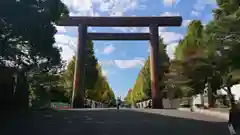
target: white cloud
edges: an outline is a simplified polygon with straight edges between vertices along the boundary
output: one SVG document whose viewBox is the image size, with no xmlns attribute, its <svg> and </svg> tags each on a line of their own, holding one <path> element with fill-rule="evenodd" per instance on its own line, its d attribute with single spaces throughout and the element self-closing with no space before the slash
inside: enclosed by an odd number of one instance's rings
<svg viewBox="0 0 240 135">
<path fill-rule="evenodd" d="M 141 5 L 139 0 L 62 0 L 62 2 L 66 4 L 70 11 L 70 16 L 100 16 L 100 12 L 108 16 L 122 16 L 126 13 L 125 12 L 138 9 L 142 9 L 146 8 L 146 5 L 142 4 Z M 127 32 L 131 31 L 134 32 L 136 28 L 114 28 L 116 29 Z"/>
<path fill-rule="evenodd" d="M 66 31 L 65 27 L 61 26 L 55 26 L 57 30 L 57 32 L 61 32 L 65 33 Z"/>
<path fill-rule="evenodd" d="M 139 32 L 144 33 L 149 33 L 149 27 L 142 27 Z"/>
<path fill-rule="evenodd" d="M 104 54 L 108 54 L 112 53 L 115 49 L 115 47 L 111 44 L 110 44 L 104 48 L 103 53 Z"/>
<path fill-rule="evenodd" d="M 99 11 L 105 13 L 110 16 L 122 16 L 127 11 L 136 9 L 138 6 L 138 0 L 62 0 L 64 4 L 65 3 L 66 4 L 70 11 L 70 15 L 75 16 L 99 16 L 99 13 L 95 11 Z"/>
<path fill-rule="evenodd" d="M 163 0 L 164 5 L 167 6 L 172 6 L 179 3 L 181 1 L 179 0 Z"/>
<path fill-rule="evenodd" d="M 123 12 L 114 12 L 109 15 L 111 16 L 123 16 Z"/>
<path fill-rule="evenodd" d="M 75 52 L 77 43 L 77 37 L 73 37 L 63 34 L 57 34 L 53 37 L 55 37 L 56 43 L 55 44 L 57 45 L 66 46 L 74 52 Z"/>
<path fill-rule="evenodd" d="M 164 43 L 168 44 L 173 42 L 178 41 L 183 38 L 183 35 L 178 33 L 172 32 L 170 32 L 166 31 L 166 27 L 159 27 L 159 36 L 163 37 Z M 136 32 L 145 33 L 149 33 L 149 29 L 148 27 L 138 28 L 131 31 L 129 30 L 131 29 L 126 28 L 122 28 L 118 27 L 120 28 L 114 28 L 117 29 L 123 32 Z"/>
<path fill-rule="evenodd" d="M 198 11 L 204 10 L 205 6 L 205 4 L 197 3 L 193 5 L 195 6 L 193 8 Z"/>
<path fill-rule="evenodd" d="M 145 33 L 149 33 L 149 27 L 112 27 L 113 29 L 126 33 L 131 33 L 138 32 Z M 173 12 L 174 13 L 170 12 L 165 12 L 159 15 L 162 16 L 179 16 L 180 14 L 176 12 L 177 13 Z M 166 28 L 167 27 L 159 27 L 159 31 L 164 31 Z"/>
<path fill-rule="evenodd" d="M 163 40 L 165 44 L 170 44 L 170 43 L 178 41 L 183 38 L 183 35 L 178 33 L 172 32 L 160 32 L 160 36 L 163 37 Z"/>
<path fill-rule="evenodd" d="M 110 66 L 115 65 L 115 64 L 114 60 L 102 60 L 97 62 L 102 66 Z"/>
<path fill-rule="evenodd" d="M 119 16 L 123 15 L 126 11 L 132 10 L 137 8 L 138 2 L 138 0 L 103 0 L 100 2 L 98 2 L 100 6 L 99 5 L 99 9 L 101 12 L 105 12 L 109 14 L 107 15 L 114 16 L 119 15 Z"/>
<path fill-rule="evenodd" d="M 197 0 L 196 5 L 195 3 L 194 8 L 196 11 L 200 11 L 204 10 L 205 6 L 208 5 L 216 5 L 216 0 Z"/>
<path fill-rule="evenodd" d="M 115 60 L 115 64 L 120 68 L 122 69 L 126 69 L 130 68 L 139 67 L 140 66 L 141 68 L 144 64 L 144 59 L 136 59 L 132 60 Z"/>
<path fill-rule="evenodd" d="M 144 10 L 147 9 L 147 5 L 138 5 L 140 6 L 136 9 L 140 10 Z"/>
<path fill-rule="evenodd" d="M 114 71 L 105 70 L 107 69 L 102 69 L 102 75 L 106 77 L 110 75 L 114 75 L 118 73 Z"/>
<path fill-rule="evenodd" d="M 95 48 L 94 49 L 95 54 L 100 52 L 99 49 Z"/>
<path fill-rule="evenodd" d="M 69 61 L 75 53 L 76 44 L 77 38 L 72 37 L 67 35 L 61 34 L 56 34 L 55 37 L 56 42 L 55 45 L 62 48 L 62 50 L 61 55 L 63 59 Z"/>
<path fill-rule="evenodd" d="M 199 16 L 201 12 L 201 11 L 205 9 L 206 5 L 212 5 L 212 6 L 216 5 L 216 0 L 197 0 L 196 3 L 197 4 L 194 4 L 193 8 L 194 10 L 190 13 L 194 16 Z"/>
<path fill-rule="evenodd" d="M 63 60 L 70 61 L 72 58 L 74 54 L 75 56 L 75 52 L 67 46 L 61 45 L 59 45 L 57 46 L 62 48 L 62 50 L 61 55 Z"/>
<path fill-rule="evenodd" d="M 216 0 L 198 0 L 199 2 L 203 2 L 203 3 L 211 5 L 215 5 L 216 4 Z"/>
<path fill-rule="evenodd" d="M 62 56 L 64 60 L 69 60 L 75 53 L 76 46 L 77 42 L 77 37 L 73 37 L 63 34 L 56 34 L 55 37 L 56 41 L 56 45 L 62 47 L 63 49 Z M 142 58 L 136 58 L 132 60 L 115 60 L 102 63 L 102 64 L 109 65 L 109 64 L 118 66 L 120 68 L 130 68 L 142 66 L 144 62 L 144 59 Z M 183 38 L 183 35 L 173 32 L 164 32 L 165 28 L 159 28 L 160 32 L 159 33 L 164 39 L 164 43 L 169 44 L 178 41 L 182 38 Z M 109 54 L 113 52 L 115 49 L 115 47 L 111 44 L 109 44 L 109 45 L 105 47 L 103 51 L 101 53 L 105 54 Z M 148 30 L 146 27 L 145 30 L 142 32 L 146 32 Z M 100 51 L 99 50 L 95 50 L 96 53 Z"/>
<path fill-rule="evenodd" d="M 119 68 L 123 69 L 138 68 L 143 67 L 145 62 L 145 58 L 140 57 L 136 57 L 136 58 L 129 60 L 111 60 L 99 61 L 100 65 L 103 66 L 117 66 Z M 172 43 L 168 45 L 167 44 L 166 50 L 168 55 L 170 59 L 174 59 L 174 53 L 176 48 L 178 44 L 178 42 L 174 42 Z"/>
<path fill-rule="evenodd" d="M 103 76 L 107 76 L 108 72 L 107 70 L 102 69 L 102 72 Z"/>
<path fill-rule="evenodd" d="M 180 33 L 168 32 L 164 32 L 160 35 L 164 38 L 164 43 L 167 44 L 166 50 L 169 57 L 172 58 L 173 58 L 174 53 L 175 49 L 178 44 L 178 41 L 183 38 L 183 35 L 179 34 Z M 150 52 L 150 47 L 148 47 L 148 52 Z"/>
<path fill-rule="evenodd" d="M 161 14 L 159 15 L 161 16 L 177 16 L 181 15 L 177 12 L 165 12 Z"/>
<path fill-rule="evenodd" d="M 141 28 L 137 27 L 111 27 L 114 29 L 122 32 L 127 33 L 140 32 L 142 28 L 143 29 L 144 28 L 139 27 Z"/>
<path fill-rule="evenodd" d="M 124 69 L 136 67 L 137 64 L 139 64 L 139 60 L 115 60 L 115 64 L 120 68 Z"/>
<path fill-rule="evenodd" d="M 113 29 L 126 33 L 132 33 L 136 32 L 143 33 L 149 33 L 149 27 L 112 27 Z M 159 27 L 159 32 L 161 29 L 161 31 L 166 28 L 163 27 Z"/>
<path fill-rule="evenodd" d="M 192 10 L 191 15 L 195 16 L 199 16 L 200 14 L 201 13 L 197 11 L 193 11 Z"/>
<path fill-rule="evenodd" d="M 176 48 L 178 44 L 178 42 L 173 43 L 168 45 L 167 44 L 166 51 L 170 59 L 174 59 L 174 53 Z"/>
<path fill-rule="evenodd" d="M 193 20 L 183 20 L 182 25 L 183 27 L 187 27 L 191 22 Z"/>
<path fill-rule="evenodd" d="M 82 16 L 89 15 L 93 16 L 94 14 L 94 12 L 92 6 L 92 1 L 90 0 L 80 0 L 82 1 L 76 0 L 62 0 L 63 3 L 67 5 L 66 6 L 69 8 L 70 12 L 70 15 L 73 16 L 78 16 L 78 15 Z"/>
<path fill-rule="evenodd" d="M 136 58 L 129 60 L 114 60 L 102 61 L 98 62 L 101 64 L 99 65 L 106 66 L 117 66 L 118 68 L 125 69 L 133 68 L 142 67 L 144 64 L 145 60 L 144 58 L 140 58 L 136 57 Z"/>
</svg>

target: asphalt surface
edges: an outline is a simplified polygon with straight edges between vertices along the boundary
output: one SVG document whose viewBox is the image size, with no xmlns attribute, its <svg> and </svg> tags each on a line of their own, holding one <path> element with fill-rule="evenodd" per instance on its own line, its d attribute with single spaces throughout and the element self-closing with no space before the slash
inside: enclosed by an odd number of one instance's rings
<svg viewBox="0 0 240 135">
<path fill-rule="evenodd" d="M 26 115 L 20 115 L 16 116 L 12 119 L 5 121 L 3 126 L 1 125 L 0 135 L 70 135 L 229 135 L 227 125 L 225 120 L 216 117 L 212 117 L 200 114 L 188 112 L 184 112 L 176 110 L 161 110 L 139 109 L 122 109 L 118 110 L 114 109 L 86 109 L 82 110 L 54 111 L 33 112 Z"/>
</svg>

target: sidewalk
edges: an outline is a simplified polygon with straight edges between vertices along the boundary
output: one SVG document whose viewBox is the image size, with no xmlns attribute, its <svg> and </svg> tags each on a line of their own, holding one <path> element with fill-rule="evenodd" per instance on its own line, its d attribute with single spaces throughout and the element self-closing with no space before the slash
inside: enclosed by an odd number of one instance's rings
<svg viewBox="0 0 240 135">
<path fill-rule="evenodd" d="M 229 115 L 228 112 L 224 112 L 216 111 L 205 109 L 194 108 L 194 112 L 192 113 L 199 113 L 211 116 L 215 116 L 219 118 L 221 118 L 227 120 L 229 119 Z M 178 108 L 178 110 L 183 111 L 189 111 L 190 113 L 190 108 Z"/>
</svg>

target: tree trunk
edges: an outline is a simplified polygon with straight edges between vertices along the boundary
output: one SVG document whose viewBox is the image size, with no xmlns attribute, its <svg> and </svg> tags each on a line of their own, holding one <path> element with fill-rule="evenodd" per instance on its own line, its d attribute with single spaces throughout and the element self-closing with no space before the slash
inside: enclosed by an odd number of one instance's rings
<svg viewBox="0 0 240 135">
<path fill-rule="evenodd" d="M 207 87 L 208 85 L 208 92 L 207 90 L 208 94 L 208 107 L 214 107 L 215 106 L 215 102 L 213 98 L 214 98 L 213 95 L 213 93 L 212 88 L 210 83 L 208 83 Z"/>
<path fill-rule="evenodd" d="M 204 107 L 204 93 L 200 93 L 201 106 Z"/>
<path fill-rule="evenodd" d="M 230 107 L 231 107 L 235 104 L 235 100 L 232 94 L 231 90 L 231 86 L 227 85 L 227 92 L 230 102 Z"/>
<path fill-rule="evenodd" d="M 193 113 L 194 112 L 195 106 L 195 97 L 193 96 L 191 96 L 189 100 L 190 109 Z"/>
</svg>

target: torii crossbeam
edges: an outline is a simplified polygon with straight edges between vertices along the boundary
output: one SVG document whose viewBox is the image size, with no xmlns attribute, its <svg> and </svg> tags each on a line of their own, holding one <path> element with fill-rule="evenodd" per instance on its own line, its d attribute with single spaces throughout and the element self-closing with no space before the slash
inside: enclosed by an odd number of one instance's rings
<svg viewBox="0 0 240 135">
<path fill-rule="evenodd" d="M 163 26 L 161 27 L 174 26 L 181 26 L 182 22 L 182 17 L 178 16 L 168 16 L 164 17 L 159 17 L 66 17 L 59 21 L 58 26 L 78 26 L 78 41 L 77 52 L 74 77 L 74 84 L 72 100 L 72 106 L 75 108 L 84 108 L 84 70 L 85 48 L 87 45 L 87 40 L 150 40 L 150 66 L 151 80 L 152 102 L 152 107 L 155 109 L 159 109 L 163 108 L 162 101 L 162 94 L 159 89 L 159 81 L 158 76 L 161 70 L 158 68 L 159 58 L 159 34 L 158 27 Z M 87 26 L 110 27 L 149 27 L 150 33 L 87 33 Z"/>
</svg>

